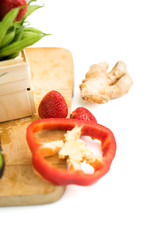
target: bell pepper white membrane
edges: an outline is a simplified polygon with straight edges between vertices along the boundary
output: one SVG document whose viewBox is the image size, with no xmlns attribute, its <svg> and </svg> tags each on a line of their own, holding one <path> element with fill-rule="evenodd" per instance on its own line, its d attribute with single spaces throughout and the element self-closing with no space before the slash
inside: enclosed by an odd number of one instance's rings
<svg viewBox="0 0 160 240">
<path fill-rule="evenodd" d="M 67 167 L 69 169 L 78 170 L 82 170 L 84 173 L 89 174 L 94 174 L 95 169 L 93 168 L 100 164 L 101 164 L 102 158 L 100 148 L 100 141 L 96 140 L 97 139 L 93 140 L 89 137 L 80 136 L 81 134 L 81 128 L 76 126 L 71 131 L 67 131 L 65 135 L 64 136 L 65 138 L 64 143 L 62 140 L 58 141 L 46 142 L 42 144 L 41 148 L 44 148 L 48 150 L 47 154 L 52 155 L 58 153 L 60 159 L 66 159 Z"/>
<path fill-rule="evenodd" d="M 57 141 L 45 142 L 44 142 L 41 147 L 42 148 L 48 149 L 51 150 L 52 153 L 55 154 L 62 148 L 63 144 L 64 144 L 62 140 Z"/>
</svg>

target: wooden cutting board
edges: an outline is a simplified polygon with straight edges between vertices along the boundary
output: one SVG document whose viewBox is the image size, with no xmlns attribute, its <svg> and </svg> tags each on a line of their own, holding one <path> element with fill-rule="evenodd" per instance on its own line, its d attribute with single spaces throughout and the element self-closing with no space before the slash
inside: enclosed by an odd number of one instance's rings
<svg viewBox="0 0 160 240">
<path fill-rule="evenodd" d="M 40 101 L 47 92 L 51 90 L 57 90 L 63 95 L 67 103 L 70 115 L 71 102 L 73 91 L 73 62 L 71 53 L 68 50 L 60 48 L 29 48 L 25 50 L 31 70 L 33 94 L 36 107 L 36 112 L 34 116 L 12 121 L 0 123 L 0 133 L 3 150 L 5 154 L 5 161 L 6 165 L 3 177 L 0 180 L 0 206 L 32 205 L 50 203 L 56 201 L 61 198 L 65 190 L 65 186 L 60 186 L 54 185 L 42 179 L 35 174 L 31 161 L 31 154 L 26 141 L 26 128 L 34 120 L 38 119 L 37 108 Z M 51 141 L 54 139 L 62 139 L 64 134 L 62 131 L 46 132 L 45 131 L 39 134 L 42 141 Z M 56 156 L 52 160 L 53 164 L 58 167 L 65 167 L 65 162 L 61 162 Z"/>
</svg>

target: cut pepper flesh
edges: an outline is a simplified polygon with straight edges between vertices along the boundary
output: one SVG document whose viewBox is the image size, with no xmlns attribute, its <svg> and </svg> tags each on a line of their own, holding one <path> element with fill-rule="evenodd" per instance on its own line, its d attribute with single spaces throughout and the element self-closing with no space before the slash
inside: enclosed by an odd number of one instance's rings
<svg viewBox="0 0 160 240">
<path fill-rule="evenodd" d="M 32 153 L 32 162 L 34 167 L 42 177 L 51 182 L 55 184 L 64 185 L 71 184 L 86 185 L 90 185 L 94 183 L 109 171 L 111 163 L 114 158 L 116 151 L 116 143 L 115 138 L 112 132 L 107 128 L 97 123 L 90 122 L 73 119 L 67 119 L 57 118 L 51 119 L 42 119 L 35 121 L 28 126 L 26 135 L 28 144 Z M 65 142 L 61 141 L 56 141 L 49 143 L 42 143 L 35 135 L 36 131 L 37 132 L 48 129 L 53 130 L 64 130 L 68 132 L 65 135 Z M 101 142 L 102 158 L 98 157 L 91 153 L 86 147 L 84 142 L 78 138 L 81 136 L 89 136 L 92 138 L 97 139 Z M 69 169 L 61 169 L 54 166 L 44 158 L 48 155 L 53 154 L 57 151 L 60 159 L 66 158 L 67 162 L 70 167 Z M 94 167 L 94 174 L 88 174 L 84 173 L 80 167 L 80 163 L 85 161 Z"/>
</svg>

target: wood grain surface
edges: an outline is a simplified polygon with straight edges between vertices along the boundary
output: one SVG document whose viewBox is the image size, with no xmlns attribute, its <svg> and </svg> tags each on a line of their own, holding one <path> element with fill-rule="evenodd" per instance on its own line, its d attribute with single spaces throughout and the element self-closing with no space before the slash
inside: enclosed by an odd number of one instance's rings
<svg viewBox="0 0 160 240">
<path fill-rule="evenodd" d="M 5 159 L 6 165 L 3 177 L 0 180 L 0 206 L 32 205 L 50 203 L 56 201 L 61 198 L 65 190 L 65 186 L 58 186 L 50 183 L 36 175 L 31 162 L 31 154 L 26 141 L 26 128 L 31 122 L 39 118 L 37 112 L 37 110 L 39 103 L 43 97 L 48 91 L 55 90 L 59 91 L 64 97 L 67 103 L 70 115 L 71 102 L 73 90 L 73 62 L 71 53 L 68 50 L 60 48 L 29 48 L 25 50 L 29 62 L 31 73 L 31 80 L 36 109 L 36 112 L 34 116 L 6 122 L 0 124 L 0 134 L 3 150 L 5 154 Z M 43 141 L 51 141 L 54 139 L 62 139 L 64 134 L 62 131 L 57 131 L 45 132 L 45 131 L 39 134 L 39 138 Z M 51 160 L 55 166 L 65 168 L 65 162 L 60 161 L 56 155 Z"/>
</svg>

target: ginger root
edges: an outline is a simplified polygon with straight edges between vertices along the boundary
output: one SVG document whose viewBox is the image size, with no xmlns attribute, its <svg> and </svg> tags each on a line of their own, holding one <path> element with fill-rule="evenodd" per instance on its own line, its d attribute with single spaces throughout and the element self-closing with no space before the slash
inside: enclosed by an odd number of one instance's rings
<svg viewBox="0 0 160 240">
<path fill-rule="evenodd" d="M 111 71 L 107 73 L 108 65 L 109 67 L 108 63 L 104 62 L 97 64 L 92 65 L 87 73 L 86 72 L 85 78 L 80 85 L 81 97 L 84 100 L 91 102 L 101 103 L 105 103 L 114 98 L 117 98 L 127 93 L 132 85 L 133 83 L 132 79 L 128 72 L 127 71 L 126 65 L 124 62 L 120 61 L 116 63 L 116 64 L 112 69 Z"/>
</svg>

